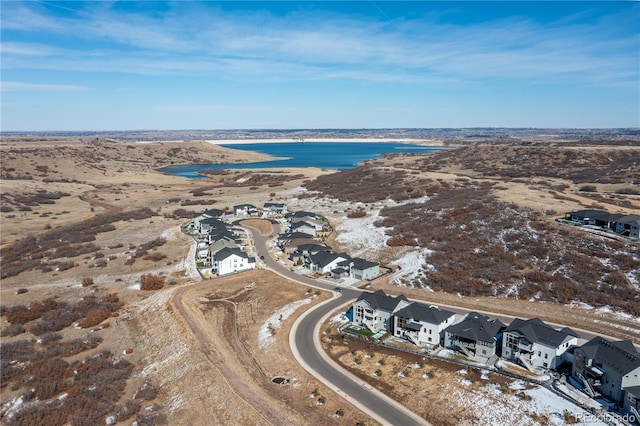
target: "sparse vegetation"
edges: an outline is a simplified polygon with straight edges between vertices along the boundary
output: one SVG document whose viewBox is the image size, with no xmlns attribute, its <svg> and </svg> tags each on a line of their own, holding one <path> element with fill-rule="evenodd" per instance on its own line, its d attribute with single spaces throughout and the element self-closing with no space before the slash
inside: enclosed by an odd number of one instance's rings
<svg viewBox="0 0 640 426">
<path fill-rule="evenodd" d="M 149 291 L 163 289 L 165 282 L 165 277 L 160 276 L 152 274 L 143 274 L 140 280 L 141 286 L 141 290 Z"/>
</svg>

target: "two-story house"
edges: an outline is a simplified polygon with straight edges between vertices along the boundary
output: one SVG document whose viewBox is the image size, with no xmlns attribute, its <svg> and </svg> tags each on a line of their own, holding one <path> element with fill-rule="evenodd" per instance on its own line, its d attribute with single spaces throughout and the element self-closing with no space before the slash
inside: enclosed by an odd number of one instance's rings
<svg viewBox="0 0 640 426">
<path fill-rule="evenodd" d="M 555 369 L 563 362 L 562 355 L 569 347 L 577 345 L 580 336 L 574 331 L 567 327 L 560 329 L 555 329 L 536 318 L 525 320 L 516 317 L 503 331 L 502 350 L 502 358 L 516 362 L 518 361 L 531 371 L 537 368 L 550 369 Z"/>
<path fill-rule="evenodd" d="M 470 358 L 477 359 L 485 362 L 498 353 L 500 341 L 500 332 L 507 326 L 497 319 L 491 319 L 487 316 L 475 312 L 471 312 L 464 316 L 461 320 L 451 325 L 444 330 L 444 347 L 460 352 Z"/>
<path fill-rule="evenodd" d="M 637 410 L 640 399 L 640 354 L 636 349 L 631 341 L 610 341 L 599 336 L 574 349 L 574 358 L 572 366 L 572 375 L 583 387 L 586 393 L 593 397 L 600 395 L 614 401 L 629 411 Z"/>
<path fill-rule="evenodd" d="M 429 348 L 441 344 L 441 332 L 455 321 L 455 314 L 450 311 L 444 310 L 436 306 L 429 306 L 416 302 L 414 302 L 398 310 L 393 314 L 394 321 L 393 336 L 403 338 L 418 346 Z"/>
<path fill-rule="evenodd" d="M 353 303 L 353 324 L 364 326 L 375 333 L 380 332 L 393 332 L 393 322 L 392 317 L 395 312 L 410 304 L 406 297 L 402 295 L 395 297 L 387 295 L 383 290 L 379 290 L 373 293 L 362 293 L 358 299 Z"/>
</svg>

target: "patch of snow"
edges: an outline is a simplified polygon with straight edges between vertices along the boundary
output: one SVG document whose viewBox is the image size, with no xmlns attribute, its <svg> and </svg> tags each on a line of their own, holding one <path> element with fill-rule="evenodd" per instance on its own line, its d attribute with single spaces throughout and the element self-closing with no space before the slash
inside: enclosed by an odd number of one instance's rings
<svg viewBox="0 0 640 426">
<path fill-rule="evenodd" d="M 2 407 L 2 412 L 4 418 L 5 416 L 8 421 L 13 418 L 23 404 L 24 402 L 24 395 L 17 398 L 13 398 L 5 403 Z"/>
<path fill-rule="evenodd" d="M 330 323 L 339 323 L 341 324 L 349 322 L 344 313 L 340 313 L 330 319 Z"/>
<path fill-rule="evenodd" d="M 173 394 L 169 399 L 164 402 L 163 404 L 171 414 L 182 407 L 183 403 L 182 395 L 178 394 Z"/>
<path fill-rule="evenodd" d="M 526 389 L 526 385 L 524 381 L 520 380 L 515 380 L 509 384 L 509 388 L 513 390 L 522 390 Z"/>
<path fill-rule="evenodd" d="M 457 373 L 463 375 L 467 375 L 468 373 L 468 369 L 465 368 L 465 369 L 458 370 Z"/>
<path fill-rule="evenodd" d="M 357 257 L 369 252 L 375 252 L 384 248 L 389 237 L 384 232 L 390 228 L 377 227 L 373 224 L 380 219 L 380 210 L 369 210 L 366 217 L 349 219 L 345 216 L 336 226 L 336 230 L 338 234 L 336 240 L 340 245 L 348 248 L 349 253 L 353 256 Z"/>
<path fill-rule="evenodd" d="M 271 345 L 276 341 L 272 334 L 272 331 L 280 327 L 281 322 L 285 320 L 301 306 L 311 303 L 313 299 L 312 297 L 292 302 L 282 307 L 272 314 L 265 322 L 259 331 L 258 338 L 259 347 L 263 348 Z"/>
<path fill-rule="evenodd" d="M 622 320 L 631 321 L 640 323 L 640 317 L 635 317 L 627 313 L 618 311 L 614 311 L 610 306 L 604 306 L 595 310 L 596 313 L 601 314 L 607 314 Z"/>
<path fill-rule="evenodd" d="M 487 370 L 482 370 L 481 376 L 481 380 L 489 380 L 489 371 Z"/>
<path fill-rule="evenodd" d="M 392 279 L 393 282 L 400 284 L 404 281 L 411 281 L 418 277 L 425 266 L 425 260 L 433 251 L 426 248 L 414 249 L 406 252 L 390 264 L 399 267 L 398 270 L 393 274 Z"/>
<path fill-rule="evenodd" d="M 484 424 L 496 426 L 510 426 L 515 425 L 522 426 L 536 424 L 535 416 L 545 416 L 548 425 L 566 425 L 565 414 L 573 416 L 578 419 L 585 418 L 589 413 L 545 388 L 536 385 L 532 389 L 520 390 L 514 395 L 504 394 L 500 385 L 488 384 L 478 388 L 461 387 L 447 390 L 451 396 L 466 406 L 473 407 L 474 416 L 473 424 Z M 520 388 L 522 383 L 514 382 L 514 387 Z M 521 398 L 520 394 L 524 394 L 525 398 Z M 594 424 L 602 424 L 594 420 Z"/>
</svg>

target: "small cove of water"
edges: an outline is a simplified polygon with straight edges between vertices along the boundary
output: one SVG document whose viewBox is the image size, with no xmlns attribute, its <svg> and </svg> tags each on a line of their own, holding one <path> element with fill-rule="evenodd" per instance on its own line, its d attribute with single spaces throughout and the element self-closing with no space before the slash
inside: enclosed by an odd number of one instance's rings
<svg viewBox="0 0 640 426">
<path fill-rule="evenodd" d="M 271 161 L 234 164 L 201 164 L 173 165 L 158 169 L 162 173 L 196 179 L 205 177 L 197 173 L 203 170 L 236 169 L 285 168 L 317 167 L 322 169 L 343 170 L 354 168 L 360 163 L 369 159 L 379 158 L 386 153 L 417 153 L 426 154 L 447 148 L 439 146 L 423 146 L 411 144 L 392 142 L 306 142 L 302 143 L 265 143 L 221 145 L 228 148 L 246 151 L 254 151 L 285 159 Z"/>
</svg>

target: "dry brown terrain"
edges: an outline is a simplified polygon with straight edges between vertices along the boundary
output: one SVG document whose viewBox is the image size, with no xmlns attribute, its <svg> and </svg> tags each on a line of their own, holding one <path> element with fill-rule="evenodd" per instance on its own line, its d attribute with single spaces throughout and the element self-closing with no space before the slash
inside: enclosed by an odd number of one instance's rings
<svg viewBox="0 0 640 426">
<path fill-rule="evenodd" d="M 0 296 L 4 309 L 53 298 L 60 303 L 77 304 L 88 298 L 117 294 L 123 306 L 94 329 L 75 329 L 72 325 L 46 336 L 62 344 L 90 333 L 101 338 L 101 342 L 68 357 L 54 355 L 55 343 L 37 343 L 36 328 L 45 318 L 25 322 L 24 330 L 12 336 L 4 333 L 12 326 L 15 333 L 21 330 L 2 317 L 3 343 L 28 341 L 37 352 L 68 363 L 64 375 L 73 371 L 73 361 L 80 362 L 108 349 L 112 357 L 132 363 L 131 373 L 113 406 L 137 408 L 140 421 L 175 424 L 349 424 L 374 422 L 331 392 L 300 368 L 291 355 L 286 337 L 294 318 L 326 295 L 304 302 L 289 314 L 270 318 L 283 307 L 314 295 L 263 270 L 220 280 L 202 281 L 191 263 L 192 240 L 179 230 L 192 213 L 211 208 L 227 209 L 239 203 L 287 202 L 284 194 L 330 172 L 310 169 L 250 172 L 238 171 L 211 174 L 207 179 L 193 180 L 164 175 L 154 169 L 170 164 L 258 161 L 264 155 L 230 150 L 204 142 L 125 143 L 106 140 L 4 140 L 0 142 L 2 207 L 0 214 L 2 273 Z M 427 192 L 430 182 L 484 181 L 496 184 L 492 193 L 500 200 L 533 209 L 549 222 L 555 213 L 597 205 L 634 212 L 640 207 L 638 195 L 616 193 L 631 183 L 596 183 L 596 192 L 580 192 L 580 186 L 564 176 L 538 177 L 534 180 L 491 175 L 461 160 L 439 168 L 417 157 L 393 158 L 371 162 L 379 170 L 372 181 L 379 190 L 395 170 L 405 174 L 394 183 Z M 508 305 L 486 296 L 461 297 L 443 292 L 424 292 L 420 288 L 398 287 L 385 277 L 371 286 L 428 300 L 514 314 L 535 315 L 639 341 L 637 322 L 564 305 L 510 299 Z M 2 379 L 2 423 L 23 425 L 5 412 L 13 399 L 25 394 L 29 383 Z M 339 185 L 361 195 L 376 196 L 356 186 L 366 174 L 359 168 L 351 179 L 338 179 Z M 140 284 L 143 274 L 154 274 L 166 283 L 160 291 L 141 291 Z M 390 258 L 400 252 L 398 247 L 386 247 L 379 256 Z M 259 333 L 272 322 L 273 342 Z M 276 375 L 292 380 L 284 386 L 270 383 Z M 267 235 L 269 227 L 263 222 L 252 223 Z M 342 419 L 333 417 L 338 408 L 345 410 Z M 336 206 L 318 212 L 330 216 Z M 142 398 L 141 389 L 156 389 Z M 126 409 L 118 417 L 125 424 Z M 407 191 L 406 201 L 414 196 Z"/>
</svg>

